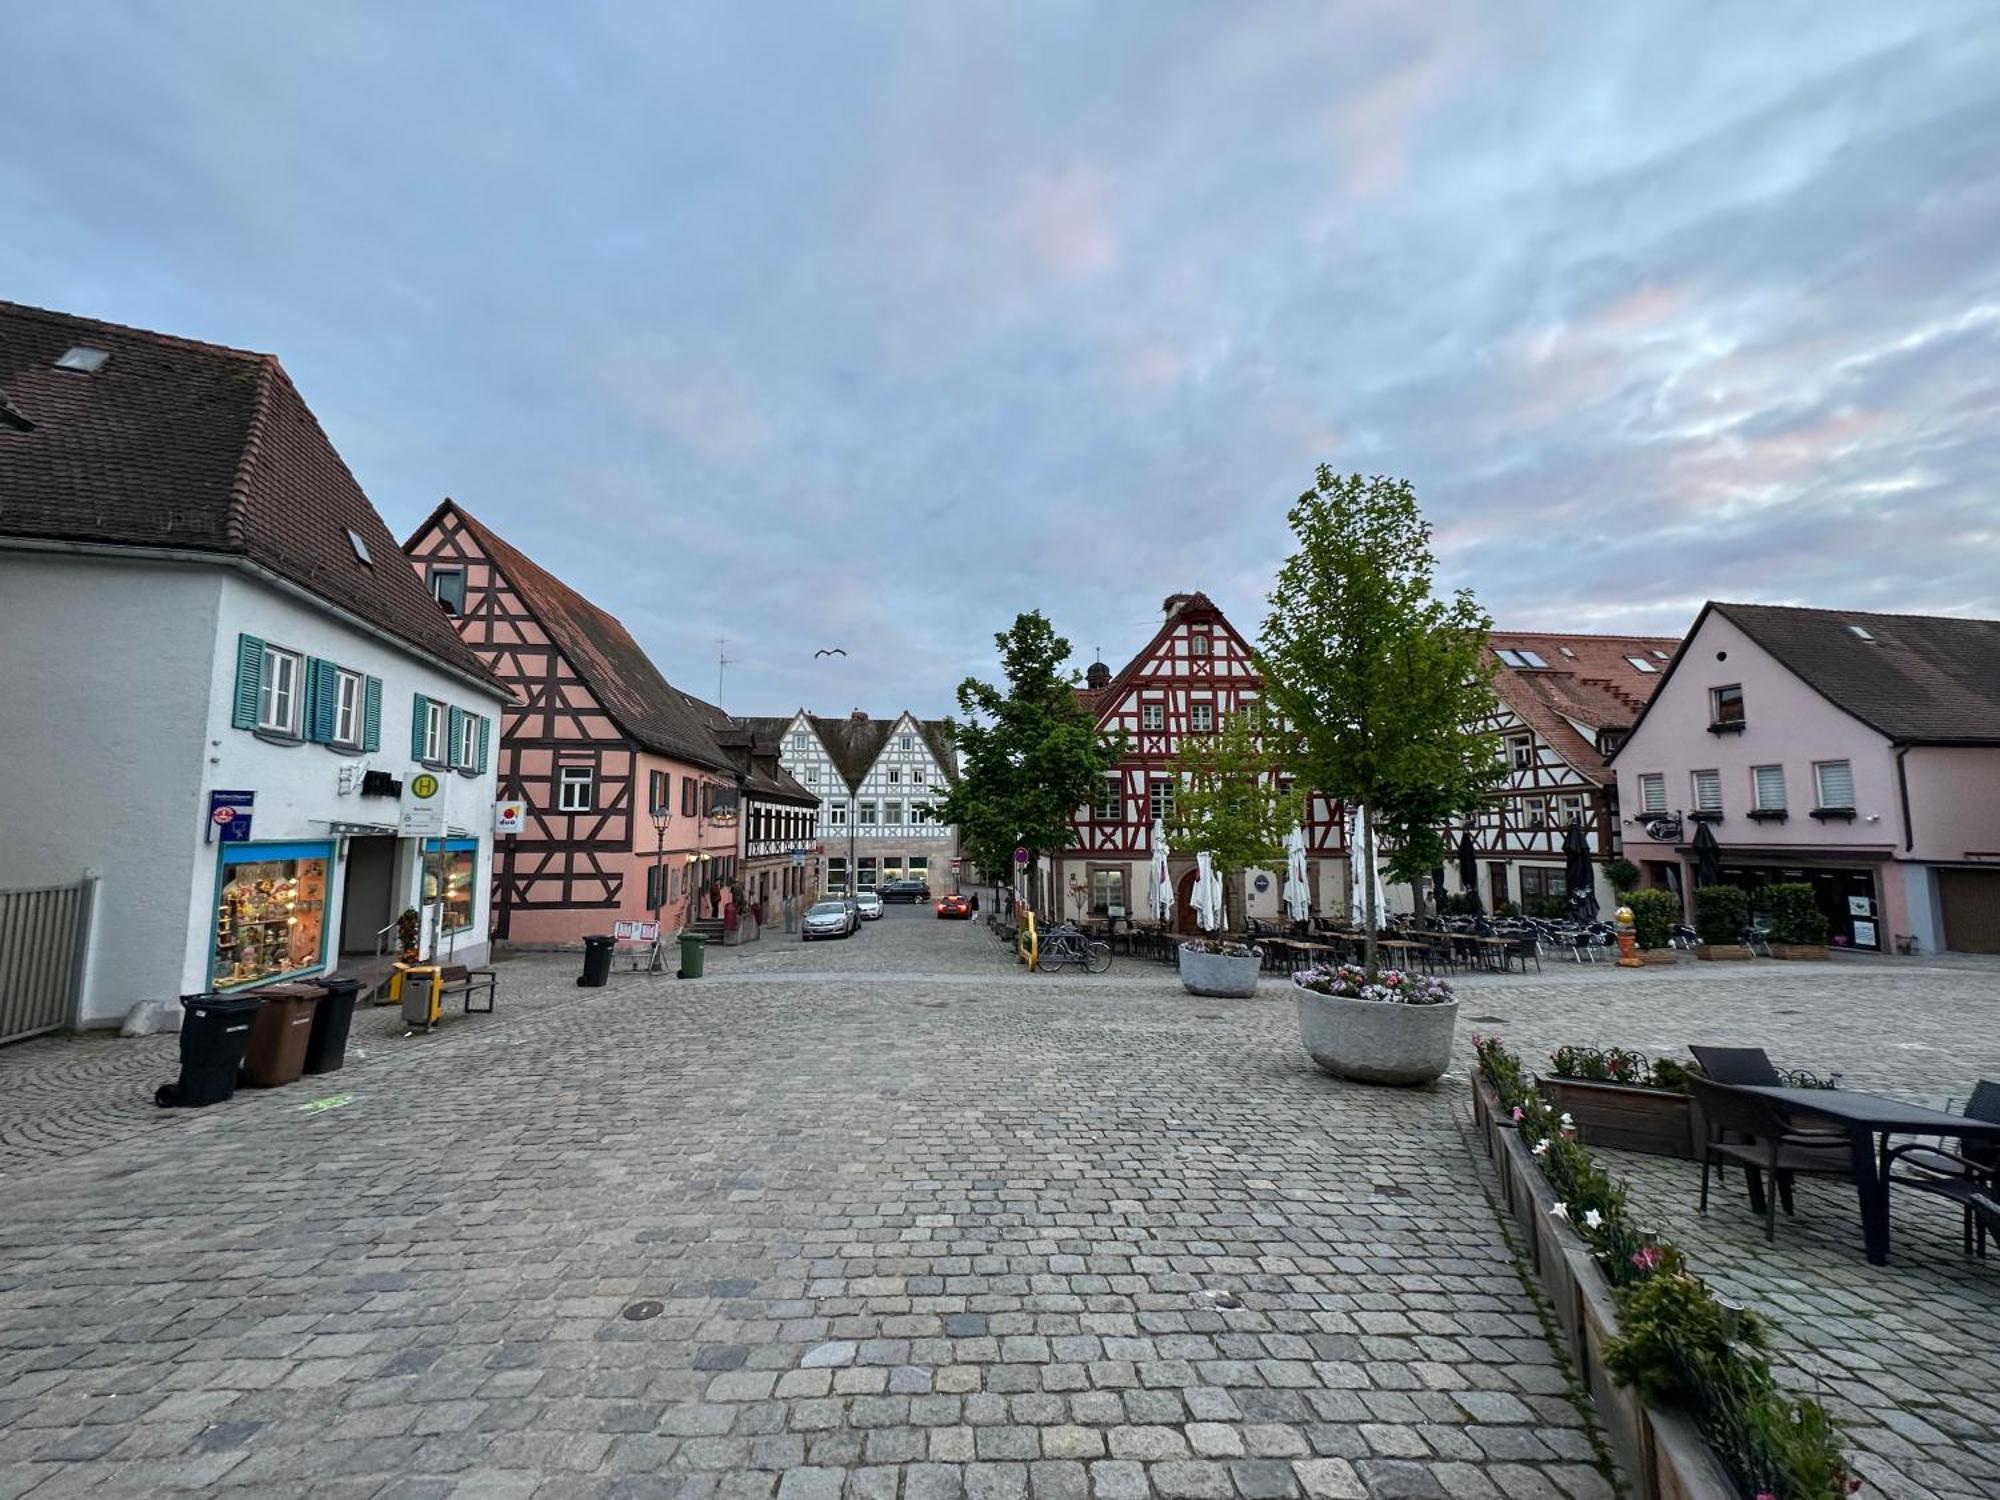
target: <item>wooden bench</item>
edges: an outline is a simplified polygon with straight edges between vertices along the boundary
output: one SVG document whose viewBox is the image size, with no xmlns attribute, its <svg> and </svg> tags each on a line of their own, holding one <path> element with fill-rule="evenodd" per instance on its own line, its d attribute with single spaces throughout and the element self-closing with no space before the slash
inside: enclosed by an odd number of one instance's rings
<svg viewBox="0 0 2000 1500">
<path fill-rule="evenodd" d="M 440 982 L 440 995 L 455 991 L 463 995 L 463 1014 L 493 1014 L 497 996 L 497 972 L 491 969 L 471 969 L 464 966 L 445 966 L 442 971 Z M 476 1007 L 473 1002 L 475 994 L 484 994 L 485 1005 Z"/>
</svg>

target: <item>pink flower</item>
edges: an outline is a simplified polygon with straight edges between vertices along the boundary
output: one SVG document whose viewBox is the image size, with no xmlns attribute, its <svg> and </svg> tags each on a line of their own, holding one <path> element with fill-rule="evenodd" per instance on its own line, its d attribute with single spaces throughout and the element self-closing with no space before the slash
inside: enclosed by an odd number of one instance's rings
<svg viewBox="0 0 2000 1500">
<path fill-rule="evenodd" d="M 1658 1246 L 1648 1246 L 1631 1256 L 1631 1261 L 1634 1266 L 1649 1272 L 1656 1270 L 1664 1259 L 1663 1253 Z"/>
<path fill-rule="evenodd" d="M 1759 1491 L 1754 1500 L 1778 1500 L 1778 1496 L 1774 1492 L 1768 1491 Z"/>
<path fill-rule="evenodd" d="M 1512 1111 L 1512 1120 L 1517 1123 L 1521 1121 L 1525 1118 L 1525 1112 L 1523 1107 L 1516 1105 Z"/>
</svg>

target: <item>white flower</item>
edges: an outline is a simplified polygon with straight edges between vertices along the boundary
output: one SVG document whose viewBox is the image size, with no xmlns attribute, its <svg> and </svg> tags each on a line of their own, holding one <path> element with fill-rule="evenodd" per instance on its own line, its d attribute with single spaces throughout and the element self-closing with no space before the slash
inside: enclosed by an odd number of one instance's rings
<svg viewBox="0 0 2000 1500">
<path fill-rule="evenodd" d="M 1601 1227 L 1604 1221 L 1600 1212 L 1594 1209 L 1586 1210 L 1582 1221 L 1585 1227 L 1593 1231 Z"/>
<path fill-rule="evenodd" d="M 1569 1218 L 1568 1209 L 1566 1202 L 1558 1201 L 1554 1205 L 1551 1211 L 1552 1216 L 1566 1220 Z"/>
<path fill-rule="evenodd" d="M 1559 1122 L 1562 1128 L 1566 1129 L 1570 1129 L 1574 1127 L 1574 1121 L 1572 1116 L 1569 1112 L 1565 1112 L 1560 1115 Z"/>
<path fill-rule="evenodd" d="M 1537 1142 L 1532 1149 L 1532 1154 L 1537 1157 L 1543 1156 L 1549 1150 L 1549 1142 L 1545 1139 Z"/>
</svg>

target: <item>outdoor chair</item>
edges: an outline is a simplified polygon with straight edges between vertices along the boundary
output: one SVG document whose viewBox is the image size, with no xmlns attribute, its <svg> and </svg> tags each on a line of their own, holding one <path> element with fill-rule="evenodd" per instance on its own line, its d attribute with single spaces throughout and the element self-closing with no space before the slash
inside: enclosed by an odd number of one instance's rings
<svg viewBox="0 0 2000 1500">
<path fill-rule="evenodd" d="M 1775 1104 L 1758 1095 L 1699 1076 L 1689 1076 L 1688 1084 L 1705 1126 L 1699 1213 L 1707 1214 L 1711 1170 L 1730 1163 L 1746 1171 L 1752 1209 L 1766 1216 L 1766 1243 L 1774 1243 L 1776 1211 L 1781 1202 L 1787 1217 L 1793 1214 L 1792 1182 L 1798 1173 L 1852 1178 L 1850 1148 L 1844 1132 L 1799 1131 Z M 1776 1192 L 1767 1192 L 1759 1174 L 1769 1174 Z"/>
<path fill-rule="evenodd" d="M 1965 1251 L 1984 1259 L 1989 1232 L 1996 1227 L 1988 1215 L 1978 1210 L 1977 1199 L 1990 1199 L 2000 1188 L 2000 1146 L 1965 1143 L 1956 1151 L 1941 1144 L 1910 1143 L 1890 1150 L 1885 1165 L 1891 1179 L 1958 1204 L 1963 1212 L 1963 1240 Z M 1969 1119 L 2000 1123 L 2000 1082 L 1981 1079 L 1962 1112 Z"/>
<path fill-rule="evenodd" d="M 1503 972 L 1511 960 L 1519 960 L 1523 976 L 1527 971 L 1527 964 L 1532 959 L 1538 974 L 1541 970 L 1539 943 L 1531 933 L 1514 938 L 1507 948 L 1498 951 Z"/>
<path fill-rule="evenodd" d="M 1587 930 L 1563 934 L 1563 941 L 1569 948 L 1573 961 L 1580 963 L 1587 961 L 1594 963 L 1598 961 L 1598 949 Z"/>
</svg>

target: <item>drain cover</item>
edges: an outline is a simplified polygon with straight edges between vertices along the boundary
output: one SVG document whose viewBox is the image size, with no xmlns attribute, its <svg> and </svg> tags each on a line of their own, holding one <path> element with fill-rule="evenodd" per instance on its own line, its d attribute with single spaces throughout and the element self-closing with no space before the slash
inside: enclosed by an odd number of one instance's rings
<svg viewBox="0 0 2000 1500">
<path fill-rule="evenodd" d="M 1375 1184 L 1372 1191 L 1379 1196 L 1401 1198 L 1410 1196 L 1410 1188 L 1397 1184 Z"/>
<path fill-rule="evenodd" d="M 1503 1024 L 1507 1022 L 1508 1018 L 1496 1015 L 1482 1015 L 1468 1018 L 1470 1022 L 1480 1024 Z"/>
<path fill-rule="evenodd" d="M 663 1311 L 663 1303 L 653 1300 L 641 1300 L 628 1305 L 623 1309 L 621 1315 L 624 1319 L 635 1322 L 648 1320 L 658 1317 Z"/>
</svg>

